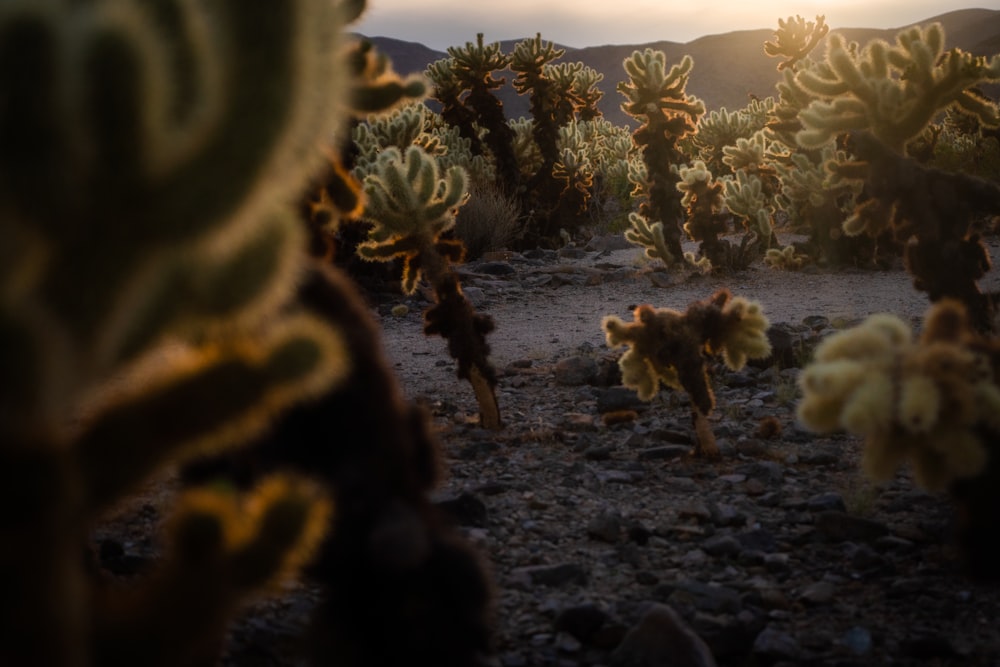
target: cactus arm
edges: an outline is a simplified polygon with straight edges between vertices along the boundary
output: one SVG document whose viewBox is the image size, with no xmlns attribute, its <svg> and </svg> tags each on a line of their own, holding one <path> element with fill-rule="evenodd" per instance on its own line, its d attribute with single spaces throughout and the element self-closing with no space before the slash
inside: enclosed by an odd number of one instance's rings
<svg viewBox="0 0 1000 667">
<path fill-rule="evenodd" d="M 169 522 L 169 533 L 173 536 L 163 565 L 143 590 L 109 591 L 99 597 L 100 616 L 95 631 L 95 664 L 118 665 L 146 664 L 165 667 L 211 660 L 217 651 L 216 638 L 224 629 L 227 620 L 251 594 L 282 582 L 316 550 L 331 515 L 331 503 L 316 487 L 280 475 L 261 482 L 248 496 L 240 499 L 205 490 L 184 491 Z M 175 636 L 197 637 L 198 641 L 177 643 Z"/>
<path fill-rule="evenodd" d="M 339 337 L 311 317 L 290 318 L 257 345 L 242 343 L 227 350 L 226 346 L 197 349 L 172 360 L 173 369 L 138 370 L 137 376 L 123 379 L 123 385 L 145 385 L 151 387 L 142 395 L 115 396 L 115 389 L 90 409 L 101 411 L 77 438 L 74 452 L 87 483 L 87 505 L 94 513 L 122 495 L 166 461 L 198 451 L 220 450 L 246 441 L 270 424 L 274 416 L 297 402 L 308 400 L 328 390 L 333 382 L 345 374 L 345 354 Z M 151 432 L 149 424 L 161 425 Z"/>
</svg>

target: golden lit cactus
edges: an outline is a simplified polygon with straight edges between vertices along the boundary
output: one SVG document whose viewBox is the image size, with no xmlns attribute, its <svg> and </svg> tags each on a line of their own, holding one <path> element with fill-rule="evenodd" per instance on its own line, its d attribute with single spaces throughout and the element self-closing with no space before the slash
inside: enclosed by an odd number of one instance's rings
<svg viewBox="0 0 1000 667">
<path fill-rule="evenodd" d="M 240 444 L 290 406 L 328 391 L 349 365 L 339 333 L 287 304 L 300 275 L 305 237 L 290 207 L 320 156 L 317 146 L 339 130 L 343 76 L 333 50 L 344 18 L 333 4 L 319 0 L 247 4 L 238 1 L 80 3 L 53 1 L 5 2 L 0 11 L 0 85 L 9 99 L 0 116 L 0 223 L 5 247 L 0 278 L 0 502 L 0 536 L 10 546 L 1 556 L 0 661 L 4 664 L 181 664 L 210 661 L 225 617 L 240 599 L 288 570 L 314 547 L 330 507 L 316 490 L 280 478 L 257 489 L 246 502 L 255 508 L 235 527 L 235 512 L 218 505 L 182 501 L 170 525 L 178 549 L 146 589 L 97 595 L 79 554 L 95 518 L 155 472 L 191 454 Z M 220 539 L 231 530 L 243 533 L 245 540 Z M 189 617 L 207 619 L 204 625 L 184 623 Z M 168 624 L 156 610 L 170 609 Z"/>
<path fill-rule="evenodd" d="M 794 245 L 789 245 L 783 248 L 771 248 L 766 251 L 763 260 L 768 265 L 774 268 L 789 270 L 798 270 L 810 263 L 810 259 L 807 255 L 800 253 Z"/>
<path fill-rule="evenodd" d="M 455 210 L 464 203 L 467 196 L 467 174 L 462 168 L 454 167 L 441 176 L 436 161 L 418 146 L 410 146 L 404 154 L 392 146 L 380 154 L 372 173 L 365 178 L 364 191 L 366 195 L 365 216 L 375 224 L 369 235 L 370 240 L 360 245 L 358 249 L 359 256 L 372 261 L 388 261 L 395 258 L 404 259 L 403 288 L 407 294 L 414 293 L 422 270 L 436 271 L 425 266 L 441 251 L 456 262 L 461 259 L 461 247 L 439 237 L 453 227 Z"/>
<path fill-rule="evenodd" d="M 700 260 L 696 259 L 693 253 L 685 253 L 685 260 L 707 273 L 715 268 L 723 270 L 728 266 L 725 258 L 729 247 L 727 242 L 718 237 L 726 233 L 728 216 L 723 213 L 723 183 L 715 179 L 703 161 L 696 159 L 690 167 L 682 167 L 678 170 L 680 179 L 677 185 L 678 190 L 683 193 L 681 203 L 685 208 L 687 220 L 682 228 L 692 240 L 699 242 L 699 250 L 702 256 Z"/>
<path fill-rule="evenodd" d="M 1000 124 L 998 109 L 970 91 L 971 87 L 1000 80 L 1000 55 L 989 59 L 953 49 L 946 52 L 944 28 L 936 22 L 926 27 L 914 27 L 899 32 L 893 45 L 881 40 L 873 40 L 860 49 L 848 44 L 840 35 L 829 36 L 825 62 L 814 68 L 803 69 L 796 76 L 797 82 L 817 98 L 799 116 L 805 128 L 797 136 L 798 142 L 805 147 L 818 148 L 842 133 L 854 130 L 868 130 L 880 141 L 896 152 L 904 155 L 906 143 L 921 133 L 939 112 L 953 106 L 977 117 L 989 127 Z"/>
<path fill-rule="evenodd" d="M 642 188 L 638 193 L 642 198 L 637 215 L 644 219 L 641 225 L 632 224 L 636 229 L 660 227 L 665 252 L 659 253 L 660 258 L 671 263 L 680 262 L 683 256 L 681 244 L 681 221 L 683 217 L 680 192 L 675 188 L 679 178 L 675 167 L 685 161 L 677 146 L 677 142 L 695 129 L 698 120 L 705 110 L 704 102 L 685 91 L 694 62 L 688 55 L 667 70 L 665 53 L 647 48 L 643 51 L 635 51 L 622 63 L 630 80 L 619 83 L 617 89 L 627 100 L 621 105 L 623 111 L 643 123 L 633 134 L 634 143 L 642 149 L 642 156 L 646 167 L 643 181 L 632 180 Z"/>
<path fill-rule="evenodd" d="M 707 456 L 718 456 L 718 449 L 706 419 L 716 403 L 707 372 L 707 361 L 710 356 L 721 354 L 727 367 L 737 371 L 751 358 L 766 358 L 772 350 L 766 333 L 769 323 L 758 303 L 732 296 L 727 290 L 721 290 L 708 299 L 690 304 L 685 312 L 643 305 L 635 309 L 633 322 L 626 322 L 615 316 L 606 316 L 602 321 L 608 345 L 613 348 L 628 347 L 619 362 L 625 386 L 635 389 L 642 400 L 651 400 L 659 390 L 661 384 L 684 391 L 690 396 L 699 452 Z"/>
<path fill-rule="evenodd" d="M 463 260 L 464 248 L 461 241 L 441 238 L 442 234 L 454 226 L 456 209 L 466 202 L 468 185 L 466 172 L 460 167 L 449 168 L 442 178 L 435 160 L 417 146 L 411 146 L 404 155 L 393 147 L 386 150 L 378 159 L 374 172 L 365 178 L 364 189 L 367 200 L 364 215 L 375 224 L 369 235 L 369 240 L 358 247 L 358 255 L 373 262 L 402 258 L 404 262 L 402 284 L 406 294 L 415 291 L 419 278 L 424 276 L 434 291 L 437 302 L 425 312 L 424 332 L 428 335 L 440 335 L 448 341 L 450 354 L 458 361 L 458 376 L 471 382 L 479 405 L 482 426 L 495 429 L 501 427 L 499 411 L 495 395 L 496 373 L 488 359 L 489 348 L 485 338 L 494 328 L 492 318 L 476 313 L 462 292 L 451 264 Z"/>
<path fill-rule="evenodd" d="M 664 233 L 664 226 L 662 222 L 651 223 L 643 216 L 635 212 L 630 212 L 629 217 L 630 228 L 624 231 L 624 236 L 629 242 L 643 247 L 645 256 L 651 259 L 657 259 L 661 261 L 667 266 L 673 266 L 678 260 L 671 252 L 667 244 Z"/>
<path fill-rule="evenodd" d="M 842 429 L 865 437 L 863 464 L 866 471 L 876 479 L 888 479 L 905 460 L 911 462 L 918 482 L 929 489 L 941 489 L 959 479 L 974 477 L 987 465 L 987 444 L 983 439 L 983 426 L 995 431 L 1000 425 L 1000 394 L 986 348 L 979 344 L 962 305 L 946 299 L 929 309 L 922 336 L 914 341 L 909 326 L 891 314 L 874 315 L 856 328 L 834 334 L 817 346 L 814 363 L 805 368 L 799 380 L 804 394 L 798 409 L 799 419 L 808 427 L 824 432 Z"/>
<path fill-rule="evenodd" d="M 825 16 L 817 15 L 815 22 L 807 21 L 797 14 L 794 18 L 790 16 L 786 19 L 778 19 L 779 27 L 775 32 L 774 40 L 765 42 L 764 47 L 765 54 L 771 57 L 782 57 L 787 58 L 778 65 L 778 71 L 790 68 L 803 59 L 820 41 L 829 32 L 829 28 L 825 23 Z"/>
</svg>

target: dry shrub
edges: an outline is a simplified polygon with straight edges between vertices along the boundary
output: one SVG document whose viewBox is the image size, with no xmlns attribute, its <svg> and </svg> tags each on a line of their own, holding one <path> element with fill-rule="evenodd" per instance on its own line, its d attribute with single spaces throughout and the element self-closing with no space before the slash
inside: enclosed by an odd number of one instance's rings
<svg viewBox="0 0 1000 667">
<path fill-rule="evenodd" d="M 455 234 L 464 244 L 467 250 L 466 260 L 476 259 L 487 253 L 507 248 L 520 239 L 524 231 L 520 208 L 516 200 L 491 183 L 471 186 L 469 200 L 459 209 L 456 217 Z"/>
</svg>

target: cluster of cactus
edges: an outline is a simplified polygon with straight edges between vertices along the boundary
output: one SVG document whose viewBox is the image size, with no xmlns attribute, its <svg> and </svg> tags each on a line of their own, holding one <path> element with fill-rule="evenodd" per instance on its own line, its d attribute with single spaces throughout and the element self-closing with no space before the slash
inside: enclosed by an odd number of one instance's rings
<svg viewBox="0 0 1000 667">
<path fill-rule="evenodd" d="M 607 316 L 601 321 L 608 345 L 613 348 L 628 347 L 619 360 L 624 385 L 636 390 L 641 399 L 649 401 L 658 393 L 661 384 L 685 391 L 690 398 L 698 451 L 706 457 L 719 457 L 719 450 L 706 420 L 716 403 L 709 379 L 707 363 L 711 356 L 721 354 L 725 365 L 732 370 L 740 370 L 750 358 L 765 358 L 771 353 L 771 345 L 766 333 L 769 323 L 758 303 L 732 296 L 727 290 L 720 290 L 708 299 L 690 304 L 684 312 L 644 304 L 635 309 L 633 322 L 626 322 L 615 316 Z"/>
<path fill-rule="evenodd" d="M 521 245 L 542 245 L 554 243 L 560 229 L 579 227 L 594 188 L 592 151 L 568 151 L 561 138 L 578 122 L 594 122 L 601 116 L 596 106 L 603 93 L 597 86 L 603 75 L 579 62 L 557 62 L 565 52 L 543 40 L 541 35 L 519 42 L 510 54 L 503 53 L 499 43 L 485 44 L 480 33 L 476 42 L 449 48 L 449 57 L 432 63 L 425 72 L 433 85 L 432 95 L 442 106 L 440 117 L 445 124 L 457 128 L 462 136 L 470 141 L 472 154 L 489 159 L 497 183 L 518 200 L 526 219 Z M 513 86 L 516 92 L 529 97 L 531 119 L 505 119 L 501 102 L 493 92 L 506 82 L 494 74 L 505 69 L 515 72 Z"/>
<path fill-rule="evenodd" d="M 978 210 L 996 209 L 996 187 L 965 176 L 924 167 L 908 155 L 908 146 L 927 129 L 934 118 L 947 108 L 957 108 L 991 126 L 1000 125 L 1000 112 L 995 105 L 969 90 L 972 86 L 1000 80 L 1000 55 L 988 60 L 954 49 L 946 52 L 944 29 L 936 23 L 925 28 L 915 27 L 899 32 L 894 45 L 877 39 L 859 48 L 832 34 L 828 40 L 825 60 L 796 74 L 798 87 L 814 99 L 797 115 L 803 127 L 794 136 L 802 148 L 818 150 L 849 134 L 847 159 L 826 163 L 833 182 L 848 181 L 862 182 L 865 188 L 852 215 L 842 226 L 847 235 L 889 236 L 905 250 L 904 259 L 917 288 L 928 292 L 932 302 L 950 295 L 966 304 L 977 327 L 990 327 L 991 307 L 976 283 L 990 263 L 985 248 L 971 230 L 971 216 Z"/>
</svg>

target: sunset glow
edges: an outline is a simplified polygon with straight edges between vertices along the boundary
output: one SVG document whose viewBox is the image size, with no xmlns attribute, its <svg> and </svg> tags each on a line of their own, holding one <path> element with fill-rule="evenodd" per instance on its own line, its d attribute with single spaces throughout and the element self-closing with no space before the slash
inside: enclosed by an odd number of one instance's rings
<svg viewBox="0 0 1000 667">
<path fill-rule="evenodd" d="M 581 47 L 608 44 L 640 44 L 663 40 L 685 43 L 701 36 L 739 30 L 775 28 L 778 19 L 799 14 L 810 20 L 822 13 L 832 28 L 847 27 L 893 28 L 903 26 L 951 11 L 966 8 L 1000 9 L 1000 0 L 942 2 L 937 0 L 763 0 L 753 3 L 734 0 L 722 0 L 712 3 L 684 3 L 673 0 L 629 0 L 612 4 L 602 0 L 555 0 L 541 4 L 535 0 L 507 0 L 502 3 L 474 3 L 467 0 L 430 0 L 417 4 L 409 0 L 369 0 L 369 9 L 354 29 L 369 36 L 384 36 L 422 43 L 437 50 L 471 41 L 482 31 L 488 41 L 525 38 L 540 32 L 545 39 L 570 46 Z"/>
</svg>

